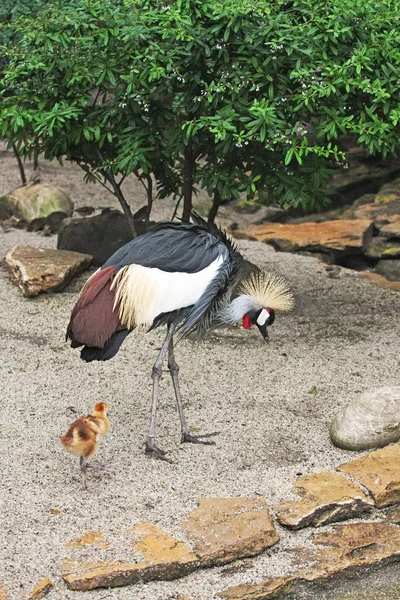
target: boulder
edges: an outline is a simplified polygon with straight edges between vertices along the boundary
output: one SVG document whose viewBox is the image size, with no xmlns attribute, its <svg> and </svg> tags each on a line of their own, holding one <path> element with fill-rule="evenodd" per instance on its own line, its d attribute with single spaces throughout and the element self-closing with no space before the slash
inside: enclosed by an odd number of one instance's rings
<svg viewBox="0 0 400 600">
<path fill-rule="evenodd" d="M 331 426 L 330 432 L 333 443 L 338 447 L 349 450 L 362 450 L 381 447 L 400 439 L 400 387 L 389 386 L 365 392 L 350 402 L 336 417 Z"/>
<path fill-rule="evenodd" d="M 36 296 L 42 292 L 58 292 L 65 288 L 74 276 L 84 271 L 90 266 L 92 258 L 91 256 L 74 252 L 61 251 L 47 248 L 39 248 L 19 245 L 15 247 L 7 254 L 5 261 L 10 270 L 11 279 L 22 291 L 24 295 L 29 297 Z"/>
<path fill-rule="evenodd" d="M 68 195 L 61 189 L 53 185 L 35 183 L 35 184 L 19 187 L 8 194 L 0 198 L 0 221 L 4 221 L 13 217 L 19 220 L 28 230 L 35 231 L 42 229 L 47 225 L 53 233 L 57 231 L 62 220 L 72 215 L 74 205 Z"/>
<path fill-rule="evenodd" d="M 100 215 L 84 218 L 72 218 L 64 220 L 59 231 L 58 236 L 57 249 L 68 250 L 86 254 L 90 254 L 93 258 L 93 265 L 97 267 L 105 263 L 112 254 L 122 246 L 132 240 L 132 234 L 125 217 L 120 211 L 106 209 Z"/>
</svg>

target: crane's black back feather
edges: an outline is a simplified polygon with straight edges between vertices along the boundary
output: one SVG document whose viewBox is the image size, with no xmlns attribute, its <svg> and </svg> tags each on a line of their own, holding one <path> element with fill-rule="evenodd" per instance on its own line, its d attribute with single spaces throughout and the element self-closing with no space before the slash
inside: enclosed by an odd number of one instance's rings
<svg viewBox="0 0 400 600">
<path fill-rule="evenodd" d="M 118 270 L 128 265 L 135 264 L 147 267 L 160 269 L 166 272 L 177 272 L 196 273 L 206 268 L 220 256 L 227 258 L 229 251 L 234 249 L 232 244 L 222 231 L 213 225 L 208 225 L 199 215 L 194 215 L 195 223 L 175 222 L 162 222 L 156 225 L 147 233 L 129 242 L 112 255 L 109 259 L 101 268 L 113 266 Z"/>
</svg>

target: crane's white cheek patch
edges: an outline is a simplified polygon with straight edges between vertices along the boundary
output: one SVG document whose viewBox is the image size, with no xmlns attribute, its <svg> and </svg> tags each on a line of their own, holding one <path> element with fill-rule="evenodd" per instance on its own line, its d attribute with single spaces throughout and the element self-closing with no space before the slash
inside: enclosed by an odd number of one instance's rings
<svg viewBox="0 0 400 600">
<path fill-rule="evenodd" d="M 262 309 L 262 310 L 257 318 L 257 324 L 260 326 L 264 326 L 265 324 L 269 318 L 269 313 L 266 309 Z"/>
</svg>

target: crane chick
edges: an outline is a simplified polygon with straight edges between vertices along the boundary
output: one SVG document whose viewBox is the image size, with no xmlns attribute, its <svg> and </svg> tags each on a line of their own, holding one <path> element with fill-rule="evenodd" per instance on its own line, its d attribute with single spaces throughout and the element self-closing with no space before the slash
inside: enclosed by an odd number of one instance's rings
<svg viewBox="0 0 400 600">
<path fill-rule="evenodd" d="M 88 467 L 106 471 L 111 470 L 104 465 L 89 463 L 88 460 L 94 453 L 97 449 L 100 437 L 106 435 L 111 427 L 107 415 L 108 406 L 105 402 L 100 402 L 95 404 L 92 415 L 83 416 L 75 420 L 70 426 L 65 434 L 60 437 L 60 442 L 69 453 L 80 458 L 80 466 L 82 477 L 82 490 L 87 490 L 86 479 L 86 470 Z"/>
</svg>

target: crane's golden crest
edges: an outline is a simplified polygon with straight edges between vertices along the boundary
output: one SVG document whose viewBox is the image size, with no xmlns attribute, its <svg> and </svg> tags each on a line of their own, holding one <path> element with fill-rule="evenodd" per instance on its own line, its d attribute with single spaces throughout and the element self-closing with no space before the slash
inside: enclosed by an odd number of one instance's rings
<svg viewBox="0 0 400 600">
<path fill-rule="evenodd" d="M 292 309 L 294 302 L 293 296 L 286 281 L 282 277 L 270 272 L 268 273 L 258 272 L 253 274 L 240 284 L 240 293 L 247 295 L 252 296 L 261 307 L 267 307 L 279 311 L 289 311 Z"/>
</svg>

